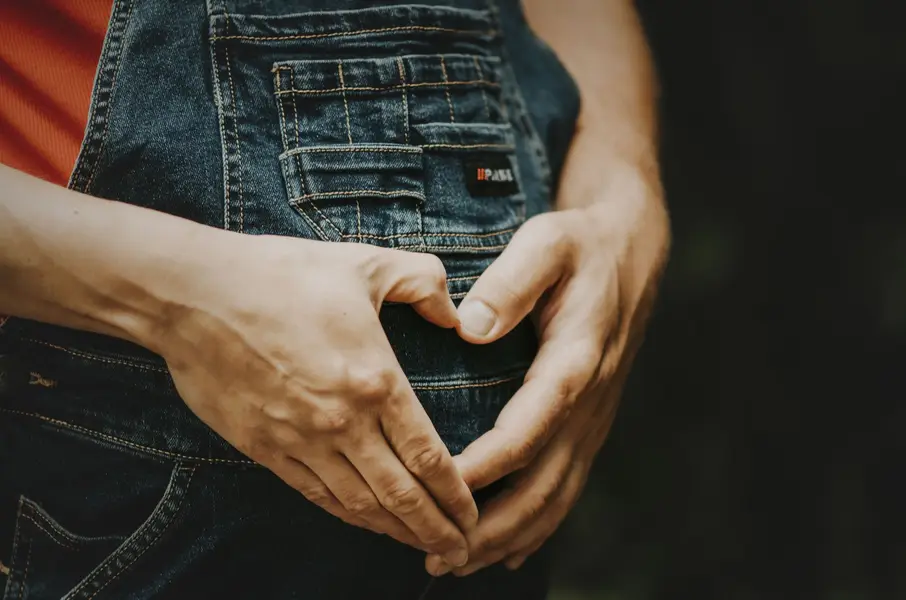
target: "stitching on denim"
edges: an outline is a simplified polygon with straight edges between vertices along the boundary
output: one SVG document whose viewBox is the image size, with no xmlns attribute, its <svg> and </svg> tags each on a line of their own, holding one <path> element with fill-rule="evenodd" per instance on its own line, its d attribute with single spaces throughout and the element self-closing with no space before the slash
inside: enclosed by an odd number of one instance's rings
<svg viewBox="0 0 906 600">
<path fill-rule="evenodd" d="M 348 142 L 351 146 L 353 142 L 351 132 L 351 128 L 349 108 L 346 93 L 346 89 L 342 66 L 342 61 L 338 61 L 337 67 L 340 86 L 343 98 L 347 132 Z"/>
<path fill-rule="evenodd" d="M 244 228 L 244 195 L 242 179 L 242 164 L 241 145 L 238 130 L 238 108 L 236 104 L 234 88 L 231 71 L 231 63 L 229 55 L 228 48 L 224 46 L 224 56 L 225 60 L 231 99 L 231 115 L 235 140 L 235 144 L 238 161 L 236 172 L 239 189 L 239 224 L 238 231 L 242 232 Z"/>
<path fill-rule="evenodd" d="M 24 497 L 20 495 L 17 508 L 16 523 L 11 553 L 11 563 L 15 561 L 18 555 L 18 548 L 21 529 L 19 519 L 21 516 L 24 503 Z M 11 594 L 12 590 L 13 578 L 11 574 L 7 582 L 7 586 L 3 596 L 5 598 L 7 594 Z M 20 591 L 21 589 L 21 585 L 25 584 L 20 582 Z"/>
<path fill-rule="evenodd" d="M 510 98 L 524 123 L 528 143 L 535 160 L 535 165 L 541 176 L 542 191 L 546 195 L 550 195 L 552 188 L 550 160 L 546 149 L 530 116 L 524 96 L 515 73 L 511 65 L 504 62 L 503 70 L 508 76 L 509 87 L 512 91 Z M 487 0 L 488 7 L 495 20 L 499 21 L 499 9 L 495 0 Z M 504 59 L 508 60 L 508 53 L 505 45 L 501 45 L 500 51 Z M 506 106 L 506 97 L 503 105 Z"/>
<path fill-rule="evenodd" d="M 483 388 L 497 386 L 518 379 L 519 376 L 511 376 L 490 381 L 469 383 L 440 385 L 424 384 L 420 385 L 416 384 L 411 384 L 412 390 L 433 391 L 439 391 L 461 389 Z"/>
<path fill-rule="evenodd" d="M 308 194 L 292 198 L 289 202 L 296 203 L 306 200 L 322 198 L 352 197 L 364 195 L 386 197 L 414 197 L 424 201 L 425 199 L 423 194 L 416 192 L 409 192 L 359 189 L 361 190 L 353 190 L 329 192 L 320 192 Z"/>
<path fill-rule="evenodd" d="M 65 543 L 55 540 L 61 545 L 68 546 L 76 550 L 76 544 L 81 543 L 71 533 L 67 532 L 41 512 L 33 505 L 29 503 L 23 503 L 23 508 L 27 510 L 21 515 L 32 521 L 31 522 L 43 530 L 48 536 L 53 537 L 53 535 L 42 527 L 41 523 L 45 524 L 66 541 Z M 40 523 L 31 516 L 37 517 L 42 521 Z"/>
<path fill-rule="evenodd" d="M 290 199 L 290 204 L 296 207 L 305 218 L 320 237 L 324 240 L 330 240 L 331 238 L 325 232 L 315 218 L 307 215 L 307 208 L 310 206 L 324 222 L 330 225 L 338 236 L 340 233 L 330 220 L 322 213 L 314 202 L 310 202 L 305 205 L 300 204 Z M 296 163 L 298 177 L 303 191 L 305 190 L 304 179 L 301 174 L 302 170 L 299 154 L 296 153 L 292 155 Z"/>
<path fill-rule="evenodd" d="M 340 85 L 343 90 L 342 93 L 346 123 L 348 142 L 352 146 L 353 140 L 351 130 L 350 114 L 347 96 L 345 89 L 345 81 L 342 66 L 342 60 L 338 60 L 338 74 Z M 361 223 L 361 206 L 360 202 L 357 198 L 355 201 L 356 211 L 356 231 L 359 237 L 361 243 L 361 234 L 362 230 Z"/>
<path fill-rule="evenodd" d="M 407 83 L 407 79 L 405 75 L 405 70 L 402 58 L 398 56 L 397 58 L 397 62 L 400 78 L 400 84 L 401 88 L 403 120 L 405 140 L 408 145 L 410 138 L 409 130 L 410 128 L 410 120 L 408 104 L 408 93 L 406 87 Z"/>
<path fill-rule="evenodd" d="M 0 412 L 38 419 L 52 425 L 73 430 L 79 433 L 114 444 L 123 446 L 152 455 L 175 459 L 216 464 L 257 465 L 254 461 L 246 459 L 223 459 L 189 455 L 171 452 L 139 444 L 117 437 L 99 432 L 58 419 L 45 416 L 37 413 L 33 413 L 0 407 Z"/>
<path fill-rule="evenodd" d="M 481 80 L 426 82 L 397 84 L 382 86 L 355 86 L 317 89 L 291 89 L 278 91 L 277 94 L 282 95 L 286 94 L 303 95 L 314 95 L 327 94 L 339 92 L 374 91 L 390 91 L 402 89 L 426 87 L 445 88 L 449 86 L 470 85 L 485 85 L 491 87 L 500 87 L 501 83 L 481 79 Z"/>
<path fill-rule="evenodd" d="M 31 522 L 36 527 L 42 531 L 56 544 L 68 549 L 75 551 L 79 551 L 81 549 L 69 542 L 57 538 L 57 536 L 47 529 L 40 523 L 33 518 L 27 515 L 23 515 L 23 517 Z"/>
<path fill-rule="evenodd" d="M 106 105 L 104 129 L 100 141 L 100 145 L 86 183 L 83 189 L 86 193 L 90 192 L 92 183 L 105 148 L 109 126 L 116 81 L 125 47 L 128 29 L 135 2 L 131 2 L 123 24 L 122 33 L 119 43 Z"/>
<path fill-rule="evenodd" d="M 421 204 L 420 202 L 417 207 L 418 221 L 418 228 L 419 238 L 421 242 L 421 251 L 427 251 L 427 243 L 424 234 L 424 226 L 423 203 L 427 200 L 423 199 Z"/>
<path fill-rule="evenodd" d="M 319 235 L 322 240 L 327 240 L 329 239 L 314 221 L 311 216 L 307 214 L 306 207 L 304 206 L 292 205 L 297 209 L 299 213 L 314 231 Z"/>
<path fill-rule="evenodd" d="M 482 234 L 474 233 L 459 233 L 455 232 L 449 233 L 428 233 L 428 237 L 455 237 L 478 238 L 488 238 L 508 233 L 517 229 L 516 227 L 506 229 Z M 386 240 L 404 237 L 410 237 L 414 234 L 407 233 L 405 234 L 395 234 L 383 236 L 377 235 L 370 235 L 364 234 L 363 237 Z M 352 237 L 347 235 L 343 237 Z"/>
<path fill-rule="evenodd" d="M 114 2 L 102 46 L 93 81 L 88 114 L 87 124 L 76 160 L 67 182 L 67 188 L 78 189 L 76 182 L 82 178 L 82 173 L 85 169 L 86 157 L 94 145 L 96 136 L 93 128 L 93 123 L 101 110 L 101 89 L 100 85 L 105 73 L 109 54 L 111 51 L 113 27 L 121 11 L 122 3 Z"/>
<path fill-rule="evenodd" d="M 454 123 L 455 121 L 454 109 L 449 87 L 451 83 L 448 76 L 443 55 L 439 56 L 444 85 L 444 90 L 448 106 L 450 119 L 450 123 Z"/>
<path fill-rule="evenodd" d="M 478 279 L 481 275 L 469 275 L 471 276 L 448 277 L 446 282 L 460 281 L 473 280 Z"/>
<path fill-rule="evenodd" d="M 434 26 L 416 26 L 403 26 L 380 28 L 365 29 L 337 32 L 314 34 L 307 34 L 272 36 L 234 35 L 217 36 L 210 38 L 220 40 L 256 40 L 269 41 L 315 39 L 350 36 L 375 33 L 394 32 L 428 31 L 454 33 L 482 36 L 493 36 L 497 34 L 497 30 L 473 30 L 449 28 Z"/>
<path fill-rule="evenodd" d="M 419 147 L 427 149 L 442 148 L 455 148 L 466 149 L 489 148 L 495 148 L 513 150 L 514 146 L 507 144 L 456 144 L 435 143 L 431 144 L 424 144 Z"/>
<path fill-rule="evenodd" d="M 28 544 L 28 550 L 26 556 L 26 561 L 23 576 L 20 582 L 19 596 L 19 600 L 22 600 L 28 577 L 28 573 L 30 565 L 30 560 L 32 552 L 33 544 L 30 538 Z"/>
<path fill-rule="evenodd" d="M 464 250 L 493 250 L 506 248 L 508 244 L 500 244 L 498 245 L 475 246 L 461 245 L 431 245 L 426 248 L 429 250 L 435 251 Z"/>
<path fill-rule="evenodd" d="M 490 107 L 487 95 L 484 89 L 485 88 L 481 88 L 481 93 L 486 112 L 487 118 L 489 122 L 491 120 L 491 116 Z M 484 80 L 485 78 L 481 67 L 477 57 L 473 55 L 473 60 L 476 71 L 478 76 L 480 80 Z"/>
<path fill-rule="evenodd" d="M 312 200 L 309 200 L 308 203 L 315 211 L 326 224 L 328 226 L 331 228 L 337 237 L 344 235 L 328 216 L 324 214 Z"/>
<path fill-rule="evenodd" d="M 356 198 L 357 225 L 357 238 L 360 243 L 362 242 L 362 236 L 361 213 L 361 208 L 360 201 Z"/>
<path fill-rule="evenodd" d="M 213 85 L 218 116 L 218 124 L 220 135 L 221 145 L 222 174 L 224 185 L 224 221 L 223 223 L 224 229 L 229 229 L 230 211 L 229 171 L 227 161 L 227 143 L 225 127 L 224 109 L 223 96 L 221 86 L 220 69 L 217 57 L 216 44 L 210 43 L 210 53 L 212 65 L 212 71 Z M 209 36 L 209 41 L 214 42 L 214 36 Z"/>
<path fill-rule="evenodd" d="M 103 363 L 119 365 L 135 368 L 141 370 L 168 374 L 169 372 L 166 368 L 162 368 L 123 359 L 110 358 L 56 345 L 48 342 L 31 338 L 23 338 L 23 341 L 39 344 L 53 349 L 65 352 L 76 357 Z"/>
<path fill-rule="evenodd" d="M 300 122 L 298 108 L 295 95 L 291 95 L 291 99 L 293 110 L 293 121 L 296 146 L 300 145 L 299 120 Z M 290 87 L 295 88 L 294 79 L 294 71 L 290 68 Z"/>
<path fill-rule="evenodd" d="M 168 520 L 164 526 L 153 539 L 146 543 L 143 549 L 128 563 L 120 568 L 119 572 L 112 576 L 91 595 L 85 600 L 91 600 L 111 583 L 115 581 L 143 556 L 147 551 L 155 545 L 177 519 L 180 510 L 188 493 L 193 478 L 197 468 L 194 465 L 190 467 L 188 479 L 184 485 L 183 492 L 176 507 L 169 516 Z M 176 470 L 183 470 L 182 464 Z M 168 495 L 165 490 L 164 498 Z M 153 517 L 153 513 L 149 520 Z"/>
<path fill-rule="evenodd" d="M 277 103 L 279 116 L 280 128 L 280 132 L 284 150 L 288 149 L 288 144 L 286 136 L 286 129 L 287 125 L 285 117 L 284 102 L 283 98 L 278 95 L 275 95 L 275 99 Z M 274 71 L 275 75 L 275 88 L 278 93 L 281 88 L 281 73 L 282 69 L 277 69 Z"/>
<path fill-rule="evenodd" d="M 339 152 L 361 152 L 368 153 L 373 152 L 400 153 L 421 154 L 421 147 L 413 146 L 400 146 L 394 147 L 374 145 L 369 147 L 353 146 L 320 147 L 312 146 L 295 148 L 285 153 L 284 157 L 297 154 L 314 153 Z"/>
</svg>

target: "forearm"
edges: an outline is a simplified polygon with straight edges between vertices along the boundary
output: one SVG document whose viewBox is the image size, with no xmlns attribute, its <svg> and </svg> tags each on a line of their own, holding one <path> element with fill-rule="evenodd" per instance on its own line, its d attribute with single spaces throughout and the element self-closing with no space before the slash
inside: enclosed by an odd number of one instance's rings
<svg viewBox="0 0 906 600">
<path fill-rule="evenodd" d="M 581 95 L 581 108 L 576 134 L 565 166 L 557 205 L 559 209 L 586 206 L 606 198 L 612 204 L 616 195 L 625 198 L 660 197 L 656 137 L 656 84 L 653 65 L 636 11 L 631 0 L 567 0 L 555 3 L 544 0 L 526 0 L 526 13 L 532 27 L 553 49 L 575 79 Z M 655 188 L 656 194 L 639 194 L 639 187 Z M 626 193 L 614 194 L 614 186 Z"/>
<path fill-rule="evenodd" d="M 53 185 L 0 165 L 0 313 L 111 335 L 153 347 L 154 331 L 170 312 L 179 306 L 178 296 L 191 282 L 193 272 L 198 272 L 199 250 L 215 230 L 173 216 L 121 203 L 95 198 Z"/>
</svg>

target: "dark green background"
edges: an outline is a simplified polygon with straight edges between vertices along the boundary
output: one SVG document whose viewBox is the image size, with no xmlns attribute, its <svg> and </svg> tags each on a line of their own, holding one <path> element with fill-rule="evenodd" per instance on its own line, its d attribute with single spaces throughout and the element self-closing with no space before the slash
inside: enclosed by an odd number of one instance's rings
<svg viewBox="0 0 906 600">
<path fill-rule="evenodd" d="M 556 539 L 557 559 L 555 600 L 770 599 L 892 600 L 906 597 L 906 374 L 903 361 L 906 336 L 906 129 L 906 3 L 902 0 L 651 0 L 639 2 L 662 82 L 663 172 L 673 224 L 674 249 L 655 318 L 610 439 L 601 454 L 583 499 Z"/>
</svg>

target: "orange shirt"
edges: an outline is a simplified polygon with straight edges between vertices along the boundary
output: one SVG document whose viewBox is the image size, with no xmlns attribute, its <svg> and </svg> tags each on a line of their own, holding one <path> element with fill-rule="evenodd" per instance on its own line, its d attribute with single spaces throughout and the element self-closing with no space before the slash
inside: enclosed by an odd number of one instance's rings
<svg viewBox="0 0 906 600">
<path fill-rule="evenodd" d="M 112 0 L 13 0 L 0 3 L 0 162 L 57 184 L 66 185 L 78 154 L 87 121 L 93 82 L 112 5 Z"/>
</svg>

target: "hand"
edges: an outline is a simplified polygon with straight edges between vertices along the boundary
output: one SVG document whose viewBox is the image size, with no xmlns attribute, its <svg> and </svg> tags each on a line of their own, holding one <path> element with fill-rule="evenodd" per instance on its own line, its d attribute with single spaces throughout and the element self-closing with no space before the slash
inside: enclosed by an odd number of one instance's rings
<svg viewBox="0 0 906 600">
<path fill-rule="evenodd" d="M 469 534 L 471 563 L 459 573 L 469 572 L 510 555 L 515 565 L 554 531 L 582 489 L 592 458 L 602 444 L 618 401 L 622 381 L 638 348 L 665 259 L 668 242 L 667 220 L 659 196 L 647 185 L 609 198 L 614 201 L 544 214 L 531 219 L 519 230 L 506 250 L 479 279 L 460 306 L 460 336 L 476 344 L 497 340 L 533 311 L 540 338 L 539 351 L 521 387 L 500 414 L 493 429 L 470 445 L 454 460 L 470 487 L 477 490 L 519 469 L 514 489 L 497 498 L 482 516 L 475 531 Z M 436 574 L 443 570 L 435 557 L 428 557 L 426 568 Z"/>
<path fill-rule="evenodd" d="M 177 389 L 191 410 L 240 451 L 269 469 L 312 502 L 349 523 L 390 535 L 404 543 L 443 555 L 451 564 L 465 564 L 468 551 L 463 533 L 474 526 L 478 515 L 471 493 L 407 381 L 382 330 L 377 311 L 385 300 L 411 304 L 425 319 L 449 329 L 458 325 L 457 312 L 447 292 L 444 269 L 437 257 L 358 244 L 337 244 L 270 236 L 248 236 L 219 232 L 202 246 L 212 259 L 170 313 L 154 348 L 166 359 Z"/>
<path fill-rule="evenodd" d="M 579 408 L 570 414 L 563 425 L 528 466 L 510 477 L 506 488 L 483 507 L 478 527 L 469 535 L 470 561 L 465 567 L 454 568 L 435 555 L 426 560 L 426 569 L 437 577 L 452 571 L 455 575 L 464 576 L 501 561 L 512 570 L 518 569 L 530 555 L 536 552 L 558 528 L 581 495 L 594 459 L 609 433 L 630 362 L 626 361 L 613 381 L 605 389 L 595 388 L 584 393 L 578 404 Z"/>
</svg>

